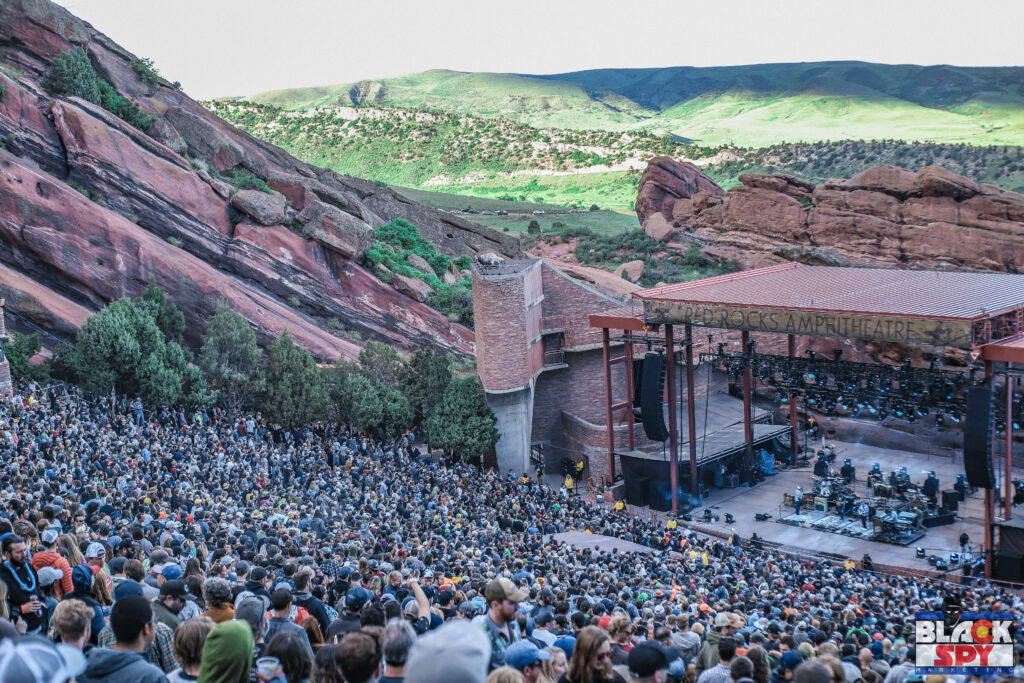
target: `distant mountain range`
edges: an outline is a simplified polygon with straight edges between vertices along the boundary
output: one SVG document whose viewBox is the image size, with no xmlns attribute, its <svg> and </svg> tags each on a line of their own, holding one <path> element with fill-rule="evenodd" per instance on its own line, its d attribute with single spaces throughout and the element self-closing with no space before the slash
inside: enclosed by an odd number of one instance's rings
<svg viewBox="0 0 1024 683">
<path fill-rule="evenodd" d="M 860 139 L 894 139 L 982 145 L 1024 145 L 1024 67 L 980 67 L 889 65 L 860 62 L 812 62 L 721 67 L 675 67 L 651 69 L 603 69 L 553 75 L 495 74 L 436 70 L 404 76 L 317 87 L 270 91 L 246 97 L 249 101 L 290 109 L 367 105 L 425 109 L 504 118 L 538 127 L 623 131 L 637 128 L 701 145 L 766 146 L 784 142 Z"/>
</svg>

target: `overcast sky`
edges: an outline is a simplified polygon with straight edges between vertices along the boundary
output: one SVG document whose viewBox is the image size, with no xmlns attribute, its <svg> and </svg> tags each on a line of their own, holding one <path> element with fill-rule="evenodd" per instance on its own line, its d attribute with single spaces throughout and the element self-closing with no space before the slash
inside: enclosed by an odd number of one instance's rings
<svg viewBox="0 0 1024 683">
<path fill-rule="evenodd" d="M 61 4 L 139 56 L 153 58 L 164 77 L 179 81 L 193 98 L 251 94 L 269 89 L 342 83 L 441 68 L 468 71 L 554 73 L 604 67 L 702 66 L 851 59 L 888 63 L 979 65 L 1023 65 L 1024 47 L 1019 34 L 1024 23 L 1024 0 L 746 0 L 720 2 L 677 0 L 301 0 L 57 0 Z"/>
</svg>

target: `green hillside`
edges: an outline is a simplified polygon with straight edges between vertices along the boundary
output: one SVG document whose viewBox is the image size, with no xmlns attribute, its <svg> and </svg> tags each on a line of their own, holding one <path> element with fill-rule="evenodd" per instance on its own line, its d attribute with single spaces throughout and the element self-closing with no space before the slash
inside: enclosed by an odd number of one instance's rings
<svg viewBox="0 0 1024 683">
<path fill-rule="evenodd" d="M 480 198 L 496 202 L 533 202 L 539 206 L 506 209 L 510 214 L 551 209 L 540 205 L 625 210 L 632 209 L 641 170 L 653 156 L 664 155 L 696 162 L 725 188 L 737 184 L 740 173 L 783 171 L 818 181 L 833 177 L 847 177 L 877 164 L 895 164 L 914 170 L 935 163 L 975 179 L 1015 190 L 1024 189 L 1024 147 L 883 141 L 851 141 L 779 144 L 768 147 L 705 147 L 686 145 L 643 132 L 583 131 L 551 128 L 539 129 L 502 119 L 392 108 L 366 107 L 289 111 L 241 102 L 215 102 L 208 105 L 214 112 L 252 134 L 280 146 L 304 160 L 347 174 L 399 187 Z M 523 230 L 510 219 L 494 220 L 513 231 Z"/>
<path fill-rule="evenodd" d="M 715 154 L 719 149 L 688 146 L 641 131 L 615 132 L 596 130 L 539 129 L 502 119 L 376 107 L 314 109 L 297 112 L 243 102 L 207 102 L 209 109 L 247 132 L 282 147 L 306 161 L 331 168 L 339 172 L 397 186 L 531 202 L 622 209 L 632 208 L 640 171 L 655 156 L 699 158 Z"/>
<path fill-rule="evenodd" d="M 503 118 L 541 128 L 624 130 L 644 130 L 706 145 L 766 146 L 786 142 L 850 139 L 893 139 L 988 145 L 1024 145 L 1024 67 L 974 68 L 947 66 L 884 65 L 859 62 L 822 62 L 721 67 L 676 67 L 657 69 L 606 69 L 554 75 L 467 73 L 440 70 L 348 84 L 261 93 L 250 98 L 255 102 L 293 110 L 327 106 L 382 106 L 424 109 Z"/>
</svg>

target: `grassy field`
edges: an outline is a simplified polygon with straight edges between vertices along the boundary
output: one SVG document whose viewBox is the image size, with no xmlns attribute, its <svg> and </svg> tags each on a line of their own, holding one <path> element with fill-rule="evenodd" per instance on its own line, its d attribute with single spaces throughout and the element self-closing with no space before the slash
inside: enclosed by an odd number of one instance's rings
<svg viewBox="0 0 1024 683">
<path fill-rule="evenodd" d="M 393 189 L 410 199 L 417 201 L 432 207 L 448 211 L 470 208 L 480 211 L 506 211 L 510 213 L 531 213 L 538 210 L 548 213 L 566 213 L 570 210 L 562 205 L 516 201 L 474 196 L 468 194 L 462 195 L 395 186 Z"/>
<path fill-rule="evenodd" d="M 644 127 L 686 138 L 697 144 L 749 147 L 763 147 L 783 142 L 808 142 L 846 140 L 923 140 L 942 143 L 962 143 L 974 145 L 1019 145 L 1024 143 L 1024 108 L 998 109 L 987 107 L 974 110 L 968 108 L 949 110 L 930 108 L 895 98 L 865 100 L 854 97 L 807 95 L 761 97 L 751 93 L 728 93 L 697 98 L 666 110 Z"/>
<path fill-rule="evenodd" d="M 438 186 L 437 190 L 452 194 L 469 194 L 485 197 L 498 197 L 502 195 L 525 196 L 529 201 L 568 206 L 574 204 L 584 208 L 596 203 L 600 208 L 627 211 L 632 210 L 636 195 L 636 183 L 639 179 L 639 172 L 614 171 L 610 172 L 554 176 L 523 175 L 515 177 L 495 176 L 472 183 L 454 184 Z"/>
<path fill-rule="evenodd" d="M 508 211 L 508 216 L 469 214 L 465 216 L 469 220 L 519 236 L 527 234 L 527 229 L 531 221 L 537 221 L 541 228 L 542 234 L 557 233 L 567 229 L 587 228 L 596 235 L 612 235 L 640 227 L 635 213 L 606 210 L 572 213 L 564 206 L 513 201 L 395 187 L 396 191 L 413 200 L 445 211 L 460 210 L 469 207 L 479 211 Z M 545 211 L 535 216 L 532 211 Z"/>
</svg>

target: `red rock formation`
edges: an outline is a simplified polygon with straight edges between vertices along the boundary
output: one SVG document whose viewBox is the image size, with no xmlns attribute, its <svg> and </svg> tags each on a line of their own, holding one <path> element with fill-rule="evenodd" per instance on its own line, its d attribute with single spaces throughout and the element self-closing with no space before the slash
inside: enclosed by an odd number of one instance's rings
<svg viewBox="0 0 1024 683">
<path fill-rule="evenodd" d="M 725 259 L 736 259 L 746 268 L 793 260 L 815 264 L 930 268 L 951 267 L 1018 272 L 1024 263 L 1024 196 L 987 184 L 979 184 L 939 167 L 929 166 L 915 172 L 892 166 L 873 167 L 846 180 L 831 180 L 818 185 L 784 174 L 743 174 L 739 179 L 742 184 L 724 193 L 716 186 L 708 188 L 709 179 L 691 164 L 659 158 L 651 162 L 640 183 L 636 209 L 641 222 L 653 217 L 678 222 L 680 232 L 707 246 L 704 252 Z"/>
<path fill-rule="evenodd" d="M 5 148 L 0 154 L 0 292 L 7 297 L 7 312 L 68 340 L 87 315 L 116 297 L 139 295 L 153 276 L 185 314 L 192 344 L 221 296 L 252 323 L 262 344 L 287 327 L 297 341 L 323 359 L 356 354 L 359 349 L 342 336 L 351 331 L 408 347 L 434 345 L 471 353 L 473 333 L 382 282 L 353 262 L 370 243 L 374 229 L 398 217 L 407 219 L 442 252 L 454 256 L 493 250 L 510 257 L 519 254 L 516 239 L 411 201 L 386 188 L 309 165 L 230 126 L 167 83 L 146 84 L 132 68 L 134 56 L 49 0 L 6 0 L 0 4 L 0 47 L 7 65 L 0 67 L 0 136 Z M 53 97 L 38 86 L 54 57 L 82 45 L 99 75 L 158 121 L 143 133 L 95 105 L 76 98 Z M 264 180 L 279 194 L 235 190 L 218 172 L 240 170 Z"/>
</svg>

